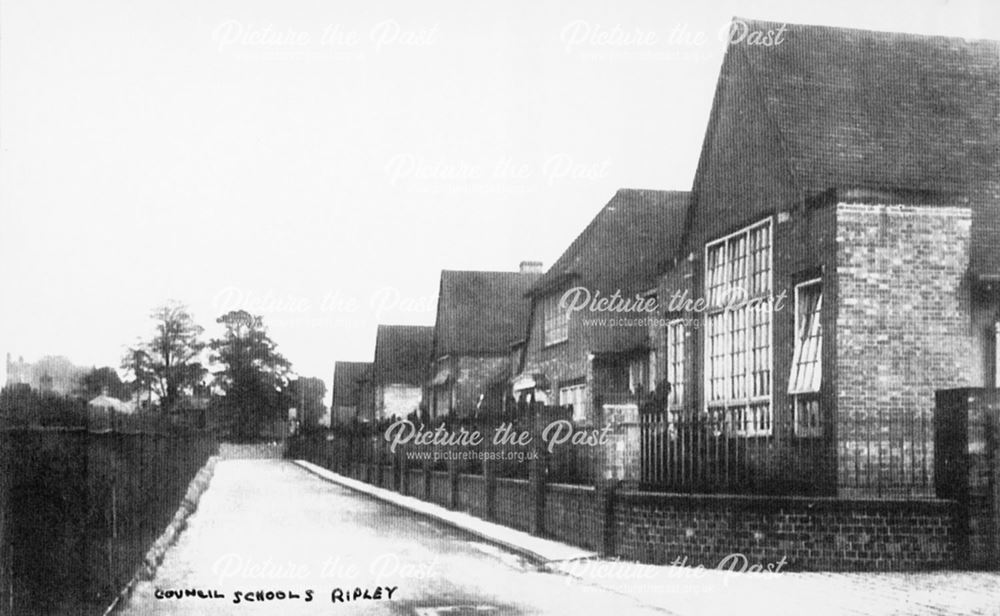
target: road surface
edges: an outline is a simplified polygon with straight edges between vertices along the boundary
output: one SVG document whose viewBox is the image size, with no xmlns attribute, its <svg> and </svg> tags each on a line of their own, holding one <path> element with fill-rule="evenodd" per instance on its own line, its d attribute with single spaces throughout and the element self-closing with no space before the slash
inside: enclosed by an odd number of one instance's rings
<svg viewBox="0 0 1000 616">
<path fill-rule="evenodd" d="M 323 480 L 283 459 L 220 460 L 211 484 L 177 543 L 169 550 L 153 581 L 140 583 L 122 613 L 132 616 L 189 614 L 411 614 L 415 616 L 517 614 L 663 614 L 668 612 L 642 603 L 626 594 L 585 585 L 563 574 L 542 571 L 532 563 L 456 531 Z M 220 598 L 160 598 L 170 591 Z"/>
</svg>

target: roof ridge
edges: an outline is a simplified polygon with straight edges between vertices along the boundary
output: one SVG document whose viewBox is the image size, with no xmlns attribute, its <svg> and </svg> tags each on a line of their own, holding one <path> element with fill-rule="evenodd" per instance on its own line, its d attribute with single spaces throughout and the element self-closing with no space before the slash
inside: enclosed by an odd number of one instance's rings
<svg viewBox="0 0 1000 616">
<path fill-rule="evenodd" d="M 748 18 L 733 16 L 732 20 L 742 22 L 748 25 L 753 24 L 783 25 L 790 28 L 835 31 L 843 33 L 856 33 L 903 39 L 941 39 L 951 41 L 962 41 L 968 43 L 987 43 L 993 45 L 1000 45 L 1000 40 L 981 37 L 969 37 L 938 34 L 928 34 L 913 32 L 904 32 L 893 30 L 883 30 L 845 26 L 801 23 L 795 23 L 784 21 L 776 21 L 768 19 Z"/>
</svg>

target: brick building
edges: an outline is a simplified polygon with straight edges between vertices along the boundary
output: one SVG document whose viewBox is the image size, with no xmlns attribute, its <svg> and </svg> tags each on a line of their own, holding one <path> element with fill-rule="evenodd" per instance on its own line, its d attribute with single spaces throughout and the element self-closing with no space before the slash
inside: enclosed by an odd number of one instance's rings
<svg viewBox="0 0 1000 616">
<path fill-rule="evenodd" d="M 378 325 L 375 350 L 371 373 L 372 417 L 375 421 L 394 417 L 401 418 L 419 410 L 426 369 L 430 358 L 434 329 L 428 326 Z M 363 381 L 362 392 L 366 391 Z"/>
<path fill-rule="evenodd" d="M 511 346 L 523 337 L 530 307 L 524 293 L 541 276 L 541 263 L 523 261 L 518 272 L 442 271 L 431 355 L 432 359 L 426 404 L 432 418 L 451 414 L 468 415 L 480 412 L 501 411 L 511 375 Z"/>
<path fill-rule="evenodd" d="M 667 323 L 652 327 L 659 376 L 674 385 L 672 422 L 685 417 L 706 419 L 729 442 L 722 454 L 738 457 L 750 480 L 767 481 L 794 472 L 826 493 L 844 496 L 886 494 L 883 486 L 898 486 L 908 495 L 933 495 L 931 420 L 936 390 L 966 386 L 997 387 L 1000 254 L 1000 47 L 996 43 L 789 24 L 781 44 L 770 47 L 730 44 L 723 62 L 680 247 L 658 286 L 658 304 Z M 781 24 L 745 21 L 751 30 L 776 30 Z"/>
<path fill-rule="evenodd" d="M 632 396 L 651 387 L 648 328 L 641 319 L 649 314 L 588 309 L 568 310 L 564 307 L 614 298 L 631 303 L 655 286 L 657 272 L 662 268 L 664 255 L 672 254 L 680 237 L 689 197 L 687 192 L 621 189 L 527 293 L 532 305 L 525 342 L 515 350 L 521 364 L 513 383 L 514 395 L 520 399 L 530 395 L 547 404 L 573 407 L 574 420 L 580 423 L 599 423 L 597 405 L 625 396 Z"/>
<path fill-rule="evenodd" d="M 372 362 L 357 362 L 337 361 L 334 366 L 330 418 L 330 426 L 351 423 L 359 419 L 359 412 L 362 386 L 362 382 L 368 377 L 372 366 Z"/>
</svg>

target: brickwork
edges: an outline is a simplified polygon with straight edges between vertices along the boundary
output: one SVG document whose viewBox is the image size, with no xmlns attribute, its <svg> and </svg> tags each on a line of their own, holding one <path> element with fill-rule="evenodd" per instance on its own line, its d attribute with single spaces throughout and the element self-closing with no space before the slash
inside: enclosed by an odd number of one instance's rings
<svg viewBox="0 0 1000 616">
<path fill-rule="evenodd" d="M 446 507 L 450 505 L 451 494 L 450 479 L 448 472 L 431 471 L 429 500 L 439 505 Z"/>
<path fill-rule="evenodd" d="M 633 492 L 618 493 L 614 507 L 616 556 L 656 564 L 667 564 L 678 558 L 688 558 L 687 565 L 717 566 L 722 559 L 733 553 L 743 554 L 752 562 L 778 562 L 783 557 L 787 559 L 787 570 L 899 571 L 949 567 L 954 565 L 956 555 L 954 537 L 955 505 L 951 500 L 893 501 L 717 496 L 688 496 Z"/>
<path fill-rule="evenodd" d="M 481 518 L 489 518 L 488 514 L 486 510 L 486 483 L 484 477 L 479 475 L 474 475 L 460 474 L 457 479 L 457 506 L 458 510 L 466 512 Z"/>
<path fill-rule="evenodd" d="M 427 496 L 424 492 L 424 471 L 421 469 L 411 469 L 406 470 L 408 478 L 407 483 L 406 495 L 413 496 L 419 498 L 426 499 Z"/>
<path fill-rule="evenodd" d="M 727 556 L 741 553 L 752 563 L 776 563 L 785 558 L 784 570 L 861 571 L 909 571 L 963 566 L 962 505 L 958 500 L 932 499 L 887 500 L 842 498 L 667 494 L 623 489 L 615 483 L 598 487 L 541 483 L 535 473 L 532 480 L 515 479 L 410 469 L 409 485 L 419 487 L 410 495 L 523 531 L 577 545 L 609 556 L 653 564 L 668 564 L 679 558 L 688 566 L 704 565 L 714 567 Z M 495 483 L 494 512 L 489 512 L 489 486 Z M 370 466 L 368 483 L 375 483 L 375 464 Z M 392 477 L 391 469 L 386 468 L 382 477 Z M 389 487 L 390 481 L 383 479 L 382 486 Z"/>
<path fill-rule="evenodd" d="M 585 486 L 549 485 L 546 493 L 544 525 L 546 533 L 556 539 L 600 552 L 604 520 L 603 513 L 600 509 L 594 488 Z"/>
<path fill-rule="evenodd" d="M 920 454 L 933 443 L 901 441 L 891 432 L 912 421 L 931 424 L 935 390 L 967 386 L 972 373 L 971 356 L 970 305 L 967 280 L 971 218 L 969 208 L 893 206 L 842 203 L 837 206 L 837 262 L 836 371 L 839 494 L 868 493 L 877 485 L 933 472 L 933 464 L 922 464 Z M 873 424 L 884 435 L 882 440 L 867 444 Z"/>
<path fill-rule="evenodd" d="M 496 507 L 495 518 L 500 523 L 521 530 L 530 532 L 532 528 L 532 514 L 533 510 L 529 482 L 525 480 L 498 478 L 497 483 Z"/>
</svg>

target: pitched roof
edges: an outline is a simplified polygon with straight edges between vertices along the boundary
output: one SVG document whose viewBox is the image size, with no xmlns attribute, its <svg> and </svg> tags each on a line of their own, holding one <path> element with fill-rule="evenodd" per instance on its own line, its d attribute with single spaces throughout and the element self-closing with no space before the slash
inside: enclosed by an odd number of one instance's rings
<svg viewBox="0 0 1000 616">
<path fill-rule="evenodd" d="M 367 377 L 372 365 L 372 362 L 357 362 L 335 361 L 332 390 L 332 407 L 357 405 L 360 386 L 359 380 Z"/>
<path fill-rule="evenodd" d="M 544 275 L 534 284 L 528 294 L 538 296 L 561 287 L 564 281 L 574 280 L 573 286 L 583 286 L 592 292 L 598 291 L 606 295 L 620 290 L 623 296 L 632 296 L 653 287 L 666 259 L 673 256 L 680 240 L 690 197 L 689 192 L 633 189 L 620 189 Z M 624 350 L 642 343 L 648 334 L 645 326 L 629 327 L 595 327 L 591 328 L 591 348 L 594 352 Z"/>
<path fill-rule="evenodd" d="M 490 271 L 461 271 L 443 270 L 441 274 L 434 339 L 433 356 L 437 358 L 447 354 L 508 353 L 512 344 L 523 337 L 530 313 L 530 303 L 524 296 L 532 284 L 539 279 L 540 274 L 534 273 Z"/>
<path fill-rule="evenodd" d="M 736 18 L 746 24 L 749 31 L 787 28 L 781 44 L 767 47 L 740 43 L 730 45 L 726 55 L 743 54 L 747 62 L 724 62 L 718 88 L 725 88 L 733 70 L 747 70 L 783 146 L 783 153 L 794 180 L 806 196 L 836 189 L 859 189 L 928 196 L 928 200 L 967 199 L 973 210 L 972 267 L 1000 270 L 1000 42 L 764 22 Z M 703 164 L 719 108 L 715 106 L 702 153 Z M 695 200 L 699 191 L 695 178 Z"/>
<path fill-rule="evenodd" d="M 419 385 L 423 381 L 430 358 L 434 327 L 425 326 L 386 325 L 379 324 L 377 329 L 375 355 L 373 365 L 373 376 L 377 384 L 400 384 Z"/>
</svg>

